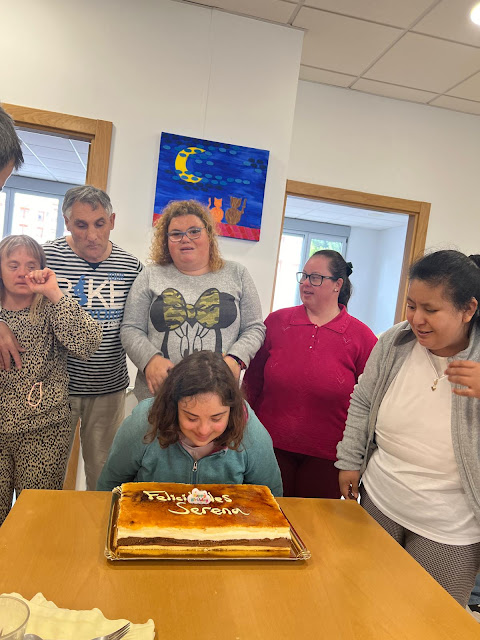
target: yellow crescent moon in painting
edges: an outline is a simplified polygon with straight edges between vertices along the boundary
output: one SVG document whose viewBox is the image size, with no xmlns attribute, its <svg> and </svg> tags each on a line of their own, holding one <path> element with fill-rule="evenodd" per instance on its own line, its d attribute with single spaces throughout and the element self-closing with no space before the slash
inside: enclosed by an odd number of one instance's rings
<svg viewBox="0 0 480 640">
<path fill-rule="evenodd" d="M 187 182 L 196 183 L 200 182 L 203 179 L 187 171 L 187 161 L 190 155 L 193 155 L 199 153 L 203 153 L 206 151 L 200 148 L 194 147 L 189 147 L 181 150 L 177 155 L 175 161 L 175 168 L 178 176 L 183 180 Z"/>
</svg>

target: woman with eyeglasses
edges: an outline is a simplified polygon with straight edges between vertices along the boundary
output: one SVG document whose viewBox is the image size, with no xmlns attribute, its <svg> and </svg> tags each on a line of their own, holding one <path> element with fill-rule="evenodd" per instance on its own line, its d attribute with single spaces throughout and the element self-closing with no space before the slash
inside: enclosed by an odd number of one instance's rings
<svg viewBox="0 0 480 640">
<path fill-rule="evenodd" d="M 223 354 L 227 364 L 238 380 L 242 369 L 246 368 L 263 342 L 265 333 L 259 297 L 252 279 L 246 268 L 239 263 L 223 260 L 218 247 L 214 222 L 208 209 L 197 200 L 172 201 L 165 208 L 155 228 L 150 255 L 150 263 L 137 278 L 130 290 L 121 327 L 121 340 L 127 354 L 138 368 L 134 394 L 140 400 L 153 396 L 159 389 L 172 367 L 193 352 L 205 350 Z"/>
<path fill-rule="evenodd" d="M 248 401 L 272 437 L 276 455 L 282 473 L 284 496 L 339 498 L 338 471 L 334 466 L 337 444 L 342 438 L 351 393 L 376 341 L 376 337 L 367 326 L 347 313 L 347 304 L 351 294 L 350 276 L 353 267 L 336 251 L 324 250 L 314 253 L 297 276 L 302 304 L 296 307 L 278 310 L 268 316 L 265 323 L 267 329 L 265 341 L 245 374 L 244 385 Z"/>
</svg>

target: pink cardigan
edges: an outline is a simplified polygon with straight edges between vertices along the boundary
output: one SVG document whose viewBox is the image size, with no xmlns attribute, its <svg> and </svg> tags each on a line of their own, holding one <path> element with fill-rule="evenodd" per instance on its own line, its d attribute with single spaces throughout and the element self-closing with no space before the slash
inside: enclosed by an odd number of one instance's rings
<svg viewBox="0 0 480 640">
<path fill-rule="evenodd" d="M 340 304 L 341 313 L 324 326 L 314 325 L 309 319 L 304 306 L 300 306 L 278 310 L 270 314 L 265 321 L 267 329 L 265 341 L 247 370 L 244 380 L 244 388 L 249 402 L 258 417 L 270 433 L 275 447 L 285 450 L 331 460 L 336 460 L 336 445 L 342 439 L 351 393 L 377 340 L 372 331 L 363 323 L 348 314 L 344 306 Z"/>
</svg>

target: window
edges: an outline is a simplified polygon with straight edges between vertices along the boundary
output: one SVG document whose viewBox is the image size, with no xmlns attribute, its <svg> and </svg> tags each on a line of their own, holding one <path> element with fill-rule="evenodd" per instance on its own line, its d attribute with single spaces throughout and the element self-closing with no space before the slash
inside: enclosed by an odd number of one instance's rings
<svg viewBox="0 0 480 640">
<path fill-rule="evenodd" d="M 0 228 L 3 237 L 12 234 L 29 235 L 42 244 L 65 234 L 64 222 L 62 212 L 63 197 L 67 190 L 75 185 L 12 175 L 0 196 Z"/>
<path fill-rule="evenodd" d="M 300 304 L 299 289 L 296 279 L 296 273 L 301 270 L 311 255 L 317 251 L 324 249 L 329 249 L 337 251 L 345 257 L 348 238 L 350 234 L 351 227 L 289 218 L 285 218 L 284 228 L 281 241 L 277 271 L 273 310 L 294 306 Z"/>
</svg>

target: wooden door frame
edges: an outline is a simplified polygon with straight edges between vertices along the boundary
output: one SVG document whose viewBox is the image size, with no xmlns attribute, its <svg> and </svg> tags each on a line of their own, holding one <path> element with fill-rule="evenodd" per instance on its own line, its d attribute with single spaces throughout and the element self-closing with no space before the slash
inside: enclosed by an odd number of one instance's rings
<svg viewBox="0 0 480 640">
<path fill-rule="evenodd" d="M 410 265 L 424 252 L 431 204 L 427 202 L 409 200 L 386 196 L 290 180 L 287 180 L 281 227 L 283 229 L 287 199 L 288 195 L 325 201 L 349 207 L 406 214 L 409 216 L 405 244 L 395 315 L 395 323 L 405 319 L 408 272 Z M 281 239 L 281 232 L 277 252 L 277 258 L 271 304 L 272 309 L 276 282 Z"/>
<path fill-rule="evenodd" d="M 16 126 L 66 135 L 90 142 L 86 179 L 86 183 L 106 191 L 107 186 L 113 122 L 81 117 L 38 109 L 3 103 L 3 108 L 14 118 Z"/>
</svg>

